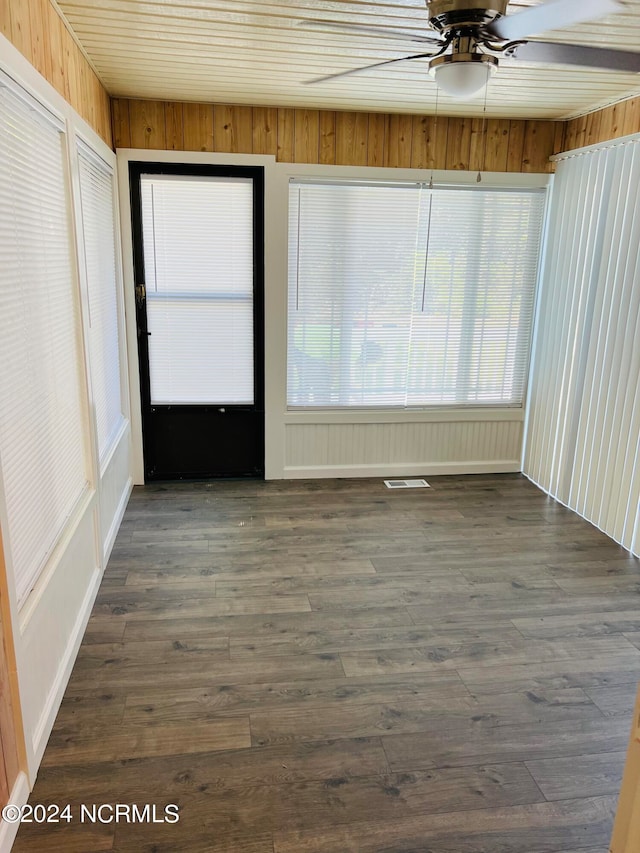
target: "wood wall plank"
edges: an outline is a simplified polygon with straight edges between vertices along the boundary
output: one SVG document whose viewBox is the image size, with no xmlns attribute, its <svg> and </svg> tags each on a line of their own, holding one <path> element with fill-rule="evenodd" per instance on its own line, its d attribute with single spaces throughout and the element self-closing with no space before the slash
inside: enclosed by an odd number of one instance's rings
<svg viewBox="0 0 640 853">
<path fill-rule="evenodd" d="M 165 106 L 165 131 L 167 148 L 171 150 L 184 150 L 184 136 L 183 107 L 183 103 L 168 102 Z"/>
<path fill-rule="evenodd" d="M 326 165 L 334 165 L 336 162 L 336 113 L 333 111 L 321 111 L 319 117 L 319 135 L 320 139 L 319 146 L 319 163 Z"/>
<path fill-rule="evenodd" d="M 561 150 L 565 129 L 563 122 L 421 116 L 285 108 L 221 105 L 157 103 L 150 101 L 114 99 L 112 107 L 115 145 L 176 149 L 182 139 L 185 150 L 201 150 L 275 155 L 278 162 L 288 162 L 408 168 L 511 172 L 545 172 L 553 170 L 548 157 Z M 615 121 L 622 126 L 623 114 L 618 109 Z"/>
<path fill-rule="evenodd" d="M 485 133 L 485 153 L 482 171 L 492 171 L 503 172 L 507 171 L 509 146 L 510 121 L 507 119 L 488 119 Z M 547 159 L 549 154 L 545 152 Z"/>
<path fill-rule="evenodd" d="M 319 121 L 319 111 L 311 109 L 296 109 L 295 114 L 294 143 L 294 161 L 300 163 L 319 163 L 320 136 Z"/>
<path fill-rule="evenodd" d="M 252 116 L 253 126 L 252 130 L 253 140 L 253 153 L 263 155 L 277 155 L 277 125 L 278 121 L 277 114 L 277 108 L 265 107 L 254 107 L 252 111 Z"/>
<path fill-rule="evenodd" d="M 410 115 L 391 115 L 389 119 L 389 126 L 388 141 L 385 154 L 385 166 L 404 168 L 410 167 L 411 163 L 412 138 L 413 134 L 413 117 Z"/>
<path fill-rule="evenodd" d="M 411 158 L 411 166 L 415 168 L 434 169 L 446 168 L 448 128 L 449 118 L 441 116 L 415 116 L 413 123 L 413 132 Z"/>
<path fill-rule="evenodd" d="M 109 96 L 76 43 L 57 10 L 49 0 L 0 0 L 0 30 L 14 45 L 94 129 L 108 144 L 112 144 L 111 128 L 112 124 Z"/>
<path fill-rule="evenodd" d="M 469 158 L 469 171 L 481 171 L 483 166 L 485 157 L 486 135 L 486 120 L 479 117 L 471 119 L 470 149 Z"/>
<path fill-rule="evenodd" d="M 384 114 L 376 113 L 370 113 L 368 121 L 368 135 L 367 158 L 367 165 L 373 167 L 381 167 L 385 166 L 386 147 L 388 139 L 389 123 L 389 116 Z"/>
<path fill-rule="evenodd" d="M 522 164 L 524 145 L 525 127 L 525 123 L 521 121 L 514 120 L 510 121 L 508 153 L 507 158 L 507 172 L 520 172 L 522 168 Z"/>
<path fill-rule="evenodd" d="M 567 122 L 554 122 L 554 136 L 553 153 L 556 154 L 564 151 L 565 137 Z"/>
<path fill-rule="evenodd" d="M 190 151 L 214 151 L 213 124 L 213 105 L 197 103 L 184 103 L 183 108 L 183 135 L 185 150 Z"/>
<path fill-rule="evenodd" d="M 9 0 L 0 0 L 0 33 L 10 40 L 12 39 L 11 26 L 11 18 Z"/>
<path fill-rule="evenodd" d="M 31 36 L 31 52 L 30 61 L 40 73 L 48 80 L 52 80 L 52 71 L 51 46 L 49 38 L 48 14 L 49 0 L 30 0 L 29 5 L 30 30 Z"/>
<path fill-rule="evenodd" d="M 131 148 L 129 108 L 129 100 L 123 99 L 113 99 L 112 104 L 112 134 L 114 147 L 119 148 Z"/>
<path fill-rule="evenodd" d="M 447 141 L 445 163 L 445 168 L 455 170 L 469 170 L 471 151 L 471 142 L 472 120 L 469 118 L 448 118 L 448 126 Z"/>
<path fill-rule="evenodd" d="M 130 129 L 131 146 L 135 148 L 150 149 L 166 149 L 166 134 L 164 114 L 164 104 L 160 102 L 137 100 L 130 100 L 129 105 Z"/>
<path fill-rule="evenodd" d="M 552 165 L 549 161 L 549 157 L 552 152 L 555 137 L 554 122 L 550 121 L 535 120 L 526 122 L 522 162 L 522 171 L 531 173 L 548 172 L 552 170 Z"/>
<path fill-rule="evenodd" d="M 596 144 L 601 138 L 600 131 L 602 116 L 602 111 L 592 113 L 588 114 L 586 124 L 586 129 L 585 144 L 588 145 Z"/>
<path fill-rule="evenodd" d="M 277 160 L 280 162 L 294 162 L 294 142 L 295 120 L 295 110 L 286 108 L 278 110 L 277 149 Z"/>
<path fill-rule="evenodd" d="M 213 130 L 214 150 L 222 152 L 235 153 L 253 153 L 253 125 L 252 108 L 247 106 L 229 105 L 213 105 Z"/>
<path fill-rule="evenodd" d="M 31 29 L 30 10 L 29 3 L 24 0 L 17 0 L 17 2 L 11 2 L 10 17 L 11 15 L 11 41 L 22 54 L 31 62 L 33 55 Z"/>
<path fill-rule="evenodd" d="M 368 117 L 367 113 L 339 111 L 336 115 L 336 164 L 343 165 L 363 166 L 367 165 Z"/>
<path fill-rule="evenodd" d="M 640 132 L 640 96 L 626 102 L 622 130 L 622 135 L 626 135 L 634 133 Z"/>
</svg>

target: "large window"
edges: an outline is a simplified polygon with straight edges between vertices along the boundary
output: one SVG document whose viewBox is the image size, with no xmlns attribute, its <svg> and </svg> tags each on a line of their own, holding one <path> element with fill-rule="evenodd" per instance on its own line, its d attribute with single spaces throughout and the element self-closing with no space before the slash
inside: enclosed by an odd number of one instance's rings
<svg viewBox="0 0 640 853">
<path fill-rule="evenodd" d="M 78 147 L 85 262 L 89 300 L 91 375 L 96 414 L 99 459 L 103 463 L 123 422 L 120 370 L 120 353 L 116 261 L 116 247 L 114 229 L 114 201 L 113 170 L 85 144 L 80 142 Z"/>
<path fill-rule="evenodd" d="M 290 408 L 407 407 L 479 405 L 522 406 L 525 385 L 544 206 L 543 190 L 466 188 L 432 188 L 419 184 L 320 183 L 299 181 L 290 185 L 288 347 L 288 403 Z"/>
<path fill-rule="evenodd" d="M 87 486 L 87 465 L 85 441 L 86 413 L 77 292 L 71 248 L 71 226 L 64 133 L 62 124 L 0 74 L 0 315 L 3 324 L 0 339 L 0 453 L 7 517 L 8 546 L 12 557 L 18 604 L 27 597 Z"/>
</svg>

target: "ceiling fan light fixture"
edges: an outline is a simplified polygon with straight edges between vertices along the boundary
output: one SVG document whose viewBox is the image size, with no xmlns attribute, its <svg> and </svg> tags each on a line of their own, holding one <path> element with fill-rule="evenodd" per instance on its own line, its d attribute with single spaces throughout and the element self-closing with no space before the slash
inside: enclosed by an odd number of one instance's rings
<svg viewBox="0 0 640 853">
<path fill-rule="evenodd" d="M 430 70 L 434 75 L 436 84 L 441 90 L 455 98 L 466 98 L 475 94 L 484 88 L 498 65 L 497 58 L 486 54 L 472 53 L 456 53 L 434 58 L 430 64 Z"/>
</svg>

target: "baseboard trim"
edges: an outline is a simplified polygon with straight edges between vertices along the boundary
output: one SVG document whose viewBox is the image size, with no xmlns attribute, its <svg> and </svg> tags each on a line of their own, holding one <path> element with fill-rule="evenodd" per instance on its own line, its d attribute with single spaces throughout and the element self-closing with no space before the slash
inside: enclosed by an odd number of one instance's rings
<svg viewBox="0 0 640 853">
<path fill-rule="evenodd" d="M 25 772 L 20 772 L 11 790 L 8 802 L 13 805 L 21 807 L 27 803 L 30 791 L 28 780 L 27 776 Z M 12 823 L 2 820 L 0 823 L 0 853 L 10 853 L 12 847 L 21 823 Z"/>
<path fill-rule="evenodd" d="M 374 465 L 314 466 L 285 466 L 283 474 L 284 479 L 325 478 L 413 477 L 445 475 L 514 473 L 519 473 L 522 469 L 520 460 L 499 460 L 488 462 L 470 462 L 436 463 L 423 462 L 409 463 L 394 463 Z"/>
</svg>

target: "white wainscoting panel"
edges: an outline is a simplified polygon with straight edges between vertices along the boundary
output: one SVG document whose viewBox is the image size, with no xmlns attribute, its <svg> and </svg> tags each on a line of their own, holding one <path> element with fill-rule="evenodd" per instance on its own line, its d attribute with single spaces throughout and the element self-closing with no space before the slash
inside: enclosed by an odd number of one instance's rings
<svg viewBox="0 0 640 853">
<path fill-rule="evenodd" d="M 392 423 L 290 423 L 286 425 L 285 477 L 392 476 L 407 476 L 413 474 L 486 473 L 519 471 L 523 428 L 522 420 L 472 420 L 454 421 L 439 420 Z"/>
</svg>

